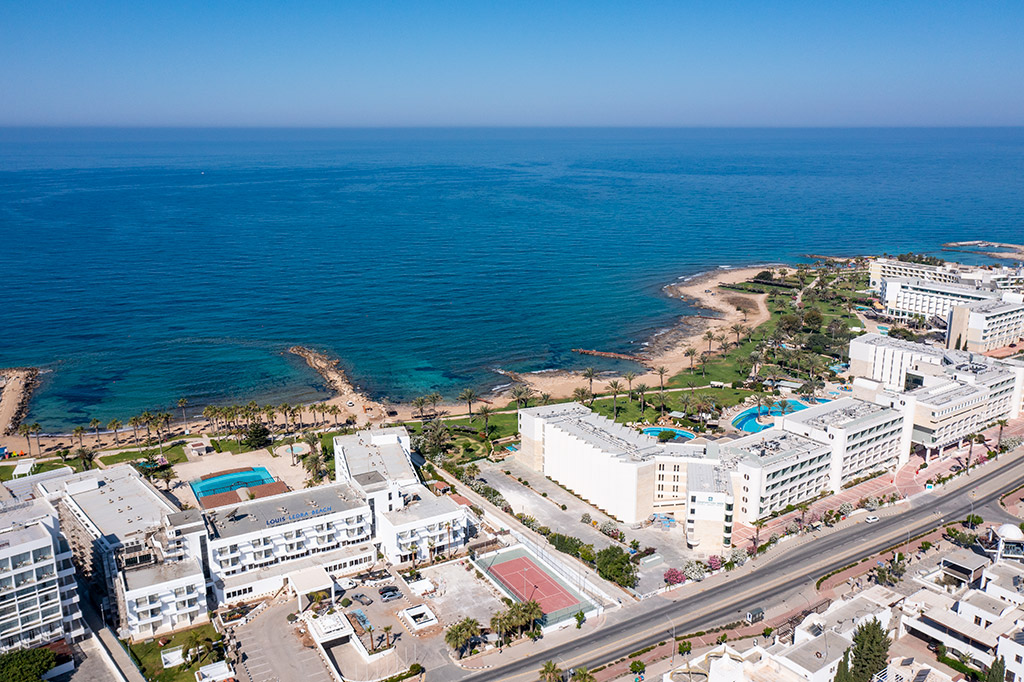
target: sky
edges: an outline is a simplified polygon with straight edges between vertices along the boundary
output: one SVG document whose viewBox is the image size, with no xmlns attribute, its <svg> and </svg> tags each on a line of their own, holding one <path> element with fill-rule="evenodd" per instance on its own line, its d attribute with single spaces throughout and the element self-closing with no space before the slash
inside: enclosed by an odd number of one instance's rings
<svg viewBox="0 0 1024 682">
<path fill-rule="evenodd" d="M 0 0 L 0 126 L 313 126 L 983 126 L 1024 125 L 1024 3 L 1013 1 L 795 2 L 695 1 L 571 2 L 516 0 L 484 2 L 342 2 L 147 2 Z"/>
</svg>

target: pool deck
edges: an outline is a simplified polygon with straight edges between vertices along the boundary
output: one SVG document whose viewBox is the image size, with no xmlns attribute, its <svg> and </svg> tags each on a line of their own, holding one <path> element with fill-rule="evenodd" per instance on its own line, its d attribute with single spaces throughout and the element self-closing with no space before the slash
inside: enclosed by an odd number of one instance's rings
<svg viewBox="0 0 1024 682">
<path fill-rule="evenodd" d="M 170 493 L 180 504 L 186 503 L 195 508 L 202 506 L 196 498 L 188 482 L 221 474 L 230 471 L 248 470 L 254 467 L 265 467 L 271 476 L 293 490 L 302 489 L 305 484 L 306 473 L 301 465 L 291 466 L 291 457 L 274 457 L 266 448 L 233 456 L 230 452 L 214 453 L 173 466 L 178 478 L 172 487 Z"/>
</svg>

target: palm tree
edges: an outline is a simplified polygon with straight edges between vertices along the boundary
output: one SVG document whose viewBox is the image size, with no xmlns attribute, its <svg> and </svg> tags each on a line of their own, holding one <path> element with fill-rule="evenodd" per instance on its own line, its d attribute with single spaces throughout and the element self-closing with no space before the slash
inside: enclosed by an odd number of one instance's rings
<svg viewBox="0 0 1024 682">
<path fill-rule="evenodd" d="M 28 452 L 31 456 L 31 440 L 32 430 L 30 425 L 22 423 L 24 424 L 19 425 L 17 431 L 18 435 L 26 437 Z"/>
<path fill-rule="evenodd" d="M 40 438 L 42 431 L 42 427 L 38 422 L 34 422 L 30 427 L 32 432 L 35 436 L 36 441 L 37 451 L 40 455 L 42 453 L 41 448 Z"/>
<path fill-rule="evenodd" d="M 589 393 L 593 396 L 593 384 L 594 380 L 597 375 L 596 370 L 592 367 L 588 367 L 583 370 L 582 376 L 589 381 Z"/>
<path fill-rule="evenodd" d="M 99 434 L 99 430 L 103 423 L 98 419 L 94 418 L 90 422 L 90 428 L 94 430 L 97 444 L 99 444 L 100 438 Z"/>
<path fill-rule="evenodd" d="M 667 368 L 660 366 L 655 370 L 659 377 L 660 383 L 660 398 L 661 402 L 662 412 L 664 415 L 664 408 L 665 404 L 664 395 L 664 379 L 668 372 Z"/>
<path fill-rule="evenodd" d="M 328 408 L 329 413 L 334 419 L 336 429 L 339 426 L 338 419 L 340 415 L 341 411 L 340 407 L 335 404 L 331 404 Z"/>
<path fill-rule="evenodd" d="M 740 323 L 735 323 L 729 327 L 730 331 L 736 335 L 736 345 L 738 346 L 740 343 L 740 338 L 742 334 L 746 332 L 746 327 Z"/>
<path fill-rule="evenodd" d="M 722 352 L 727 348 L 728 342 L 728 338 L 725 333 L 721 333 L 714 338 L 719 345 Z"/>
<path fill-rule="evenodd" d="M 709 329 L 703 334 L 703 339 L 708 342 L 708 352 L 712 351 L 712 344 L 715 340 L 715 335 L 713 331 Z"/>
<path fill-rule="evenodd" d="M 427 396 L 427 400 L 431 403 L 434 414 L 438 414 L 438 410 L 437 405 L 441 402 L 442 398 L 440 394 L 436 392 L 432 392 Z"/>
<path fill-rule="evenodd" d="M 465 388 L 458 396 L 459 400 L 466 402 L 468 407 L 468 416 L 472 419 L 472 406 L 474 402 L 478 401 L 479 397 L 477 393 L 472 388 Z"/>
<path fill-rule="evenodd" d="M 475 462 L 471 462 L 465 469 L 465 474 L 468 478 L 473 479 L 477 478 L 480 473 L 480 468 Z"/>
<path fill-rule="evenodd" d="M 416 398 L 412 402 L 413 410 L 413 414 L 419 414 L 422 419 L 426 406 L 429 402 L 426 397 L 421 396 Z"/>
<path fill-rule="evenodd" d="M 121 421 L 117 419 L 114 419 L 107 423 L 107 429 L 113 433 L 115 444 L 119 445 L 119 436 L 118 431 L 123 425 Z"/>
<path fill-rule="evenodd" d="M 539 678 L 542 682 L 560 682 L 562 679 L 563 671 L 554 662 L 549 660 L 545 663 L 540 671 Z"/>
<path fill-rule="evenodd" d="M 757 519 L 752 524 L 755 529 L 754 542 L 754 546 L 755 550 L 760 546 L 759 539 L 760 530 L 766 525 L 766 521 L 762 519 Z"/>
<path fill-rule="evenodd" d="M 137 450 L 141 453 L 141 447 L 139 442 L 139 438 L 138 429 L 143 423 L 141 417 L 137 416 L 133 416 L 129 421 L 129 426 L 133 429 L 135 441 L 137 446 Z"/>
<path fill-rule="evenodd" d="M 552 397 L 550 393 L 541 393 L 538 400 L 541 405 L 547 405 L 551 403 Z"/>
<path fill-rule="evenodd" d="M 477 417 L 482 419 L 484 424 L 484 432 L 486 438 L 489 434 L 489 419 L 494 412 L 494 408 L 485 404 L 478 408 Z"/>
<path fill-rule="evenodd" d="M 999 427 L 998 436 L 997 449 L 1001 448 L 1002 444 L 1003 436 L 1003 431 L 1004 427 L 1008 425 L 1008 420 L 1004 418 L 996 420 L 996 423 Z"/>
<path fill-rule="evenodd" d="M 300 431 L 304 429 L 304 424 L 302 418 L 302 407 L 303 406 L 299 405 L 292 408 L 291 415 L 293 423 L 297 421 Z"/>
<path fill-rule="evenodd" d="M 370 652 L 372 653 L 376 651 L 375 638 L 374 640 L 373 633 L 374 629 L 373 625 L 368 623 L 366 629 L 370 642 Z"/>
<path fill-rule="evenodd" d="M 690 358 L 690 368 L 692 374 L 694 367 L 694 359 L 698 354 L 698 350 L 692 347 L 687 347 L 684 352 L 684 356 Z"/>
<path fill-rule="evenodd" d="M 781 415 L 784 416 L 789 412 L 793 412 L 793 407 L 789 401 L 783 398 L 778 401 L 777 405 L 779 406 Z"/>
<path fill-rule="evenodd" d="M 283 403 L 278 406 L 278 411 L 282 416 L 284 418 L 286 431 L 287 429 L 292 409 L 288 403 Z"/>
<path fill-rule="evenodd" d="M 596 682 L 596 677 L 585 667 L 575 668 L 571 678 L 572 682 Z"/>
<path fill-rule="evenodd" d="M 612 393 L 613 399 L 613 412 L 612 419 L 614 420 L 617 416 L 617 395 L 621 392 L 622 386 L 618 380 L 611 380 L 606 388 Z"/>
<path fill-rule="evenodd" d="M 647 385 L 643 383 L 637 384 L 637 392 L 640 400 L 641 406 L 640 405 L 641 415 L 646 409 L 646 392 L 650 389 Z"/>
<path fill-rule="evenodd" d="M 470 639 L 463 624 L 464 620 L 453 624 L 446 630 L 444 639 L 446 643 L 455 653 L 461 659 L 463 650 Z"/>
<path fill-rule="evenodd" d="M 393 627 L 392 625 L 387 625 L 382 628 L 386 638 L 385 648 L 390 648 L 391 644 L 391 634 Z"/>
<path fill-rule="evenodd" d="M 529 407 L 529 400 L 534 396 L 534 390 L 526 384 L 518 384 L 511 390 L 511 395 L 516 402 L 517 406 L 517 411 L 522 406 Z"/>
<path fill-rule="evenodd" d="M 537 601 L 531 599 L 530 601 L 521 604 L 523 616 L 527 624 L 531 630 L 535 627 L 536 622 L 544 618 L 544 613 L 541 607 Z"/>
<path fill-rule="evenodd" d="M 187 420 L 186 415 L 185 408 L 188 404 L 187 398 L 183 397 L 177 401 L 177 406 L 181 409 L 182 413 L 182 419 L 183 429 L 187 428 Z"/>
<path fill-rule="evenodd" d="M 150 411 L 146 410 L 140 416 L 142 423 L 146 426 L 147 436 L 147 443 L 151 438 L 151 424 L 154 419 L 154 415 Z"/>
<path fill-rule="evenodd" d="M 630 371 L 626 371 L 623 376 L 627 383 L 627 400 L 630 401 L 632 400 L 632 385 L 633 381 L 637 378 L 637 373 Z"/>
<path fill-rule="evenodd" d="M 589 391 L 584 387 L 576 387 L 573 392 L 572 397 L 575 402 L 584 403 L 590 399 L 591 395 Z"/>
<path fill-rule="evenodd" d="M 508 628 L 507 617 L 505 613 L 500 612 L 494 614 L 491 618 L 490 623 L 490 627 L 493 632 L 498 635 L 499 641 L 499 646 Z"/>
<path fill-rule="evenodd" d="M 73 437 L 78 438 L 81 447 L 84 447 L 84 435 L 86 431 L 85 427 L 80 426 L 76 426 L 73 430 Z"/>
</svg>

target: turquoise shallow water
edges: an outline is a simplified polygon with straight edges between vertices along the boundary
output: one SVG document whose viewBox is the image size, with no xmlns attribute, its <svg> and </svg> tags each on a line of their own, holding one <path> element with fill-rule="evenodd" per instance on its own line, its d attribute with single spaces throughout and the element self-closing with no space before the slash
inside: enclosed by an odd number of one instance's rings
<svg viewBox="0 0 1024 682">
<path fill-rule="evenodd" d="M 570 353 L 574 346 L 628 352 L 693 310 L 660 294 L 665 283 L 722 265 L 798 260 L 802 254 L 934 250 L 944 241 L 978 238 L 1018 242 L 1024 230 L 1024 133 L 1020 130 L 404 130 L 333 131 L 213 130 L 10 130 L 0 130 L 0 234 L 5 266 L 0 322 L 0 366 L 37 365 L 47 370 L 29 417 L 52 429 L 171 407 L 183 395 L 198 407 L 206 403 L 308 401 L 326 395 L 317 376 L 283 350 L 296 342 L 323 348 L 341 357 L 356 382 L 372 393 L 402 400 L 434 390 L 450 396 L 467 385 L 486 390 L 502 382 L 494 367 L 522 371 L 615 364 Z"/>
</svg>

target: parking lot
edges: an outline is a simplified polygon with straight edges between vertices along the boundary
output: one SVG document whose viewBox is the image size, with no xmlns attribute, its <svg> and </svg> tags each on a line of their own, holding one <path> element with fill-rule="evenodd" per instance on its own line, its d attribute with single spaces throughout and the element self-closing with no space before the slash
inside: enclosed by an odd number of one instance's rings
<svg viewBox="0 0 1024 682">
<path fill-rule="evenodd" d="M 516 513 L 523 512 L 536 518 L 541 525 L 547 526 L 556 532 L 577 537 L 599 550 L 616 543 L 594 527 L 579 522 L 585 512 L 600 526 L 611 518 L 563 489 L 540 473 L 527 469 L 510 458 L 500 463 L 478 461 L 481 471 L 480 477 L 503 495 Z M 636 589 L 641 593 L 650 592 L 662 586 L 664 571 L 670 567 L 679 567 L 683 562 L 697 556 L 686 547 L 684 532 L 679 525 L 669 531 L 653 526 L 634 530 L 625 524 L 617 524 L 629 540 L 637 539 L 642 547 L 654 547 L 664 561 L 639 567 L 639 582 Z M 529 488 L 518 481 L 520 477 L 530 483 Z M 511 471 L 511 476 L 504 474 L 505 470 Z M 561 504 L 566 504 L 566 511 L 561 509 Z"/>
<path fill-rule="evenodd" d="M 248 679 L 252 682 L 284 682 L 290 680 L 301 680 L 305 682 L 332 682 L 332 678 L 316 649 L 306 646 L 300 638 L 296 628 L 286 621 L 287 615 L 296 611 L 296 602 L 287 602 L 270 606 L 250 623 L 237 629 L 234 633 L 243 654 L 243 662 L 236 671 L 241 679 Z"/>
</svg>

